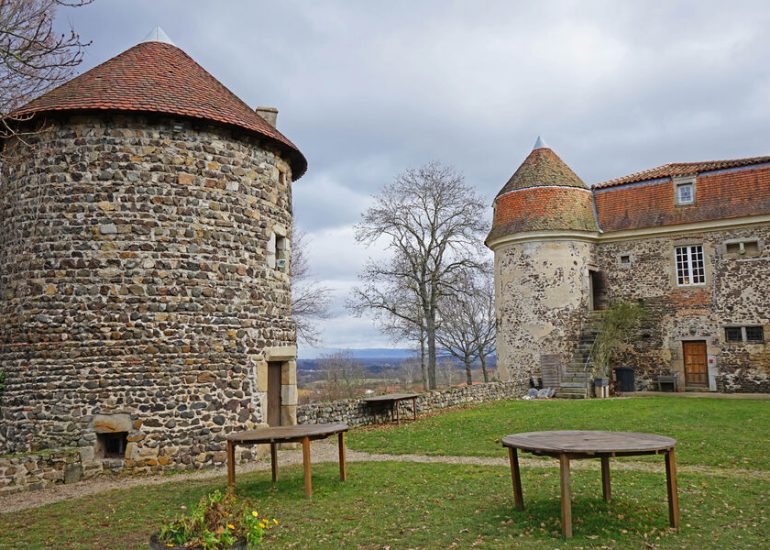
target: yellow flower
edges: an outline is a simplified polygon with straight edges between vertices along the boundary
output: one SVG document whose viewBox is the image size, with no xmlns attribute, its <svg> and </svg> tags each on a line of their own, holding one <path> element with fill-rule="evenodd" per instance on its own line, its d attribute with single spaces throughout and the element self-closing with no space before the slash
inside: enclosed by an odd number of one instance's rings
<svg viewBox="0 0 770 550">
<path fill-rule="evenodd" d="M 172 547 L 175 545 L 171 543 L 167 543 L 166 546 L 168 547 Z"/>
<path fill-rule="evenodd" d="M 254 517 L 258 517 L 258 513 L 256 511 L 252 511 L 252 516 Z"/>
<path fill-rule="evenodd" d="M 280 524 L 279 523 L 277 519 L 273 519 L 274 524 L 276 525 Z"/>
<path fill-rule="evenodd" d="M 227 527 L 230 529 L 235 529 L 235 526 L 232 524 L 227 524 Z"/>
</svg>

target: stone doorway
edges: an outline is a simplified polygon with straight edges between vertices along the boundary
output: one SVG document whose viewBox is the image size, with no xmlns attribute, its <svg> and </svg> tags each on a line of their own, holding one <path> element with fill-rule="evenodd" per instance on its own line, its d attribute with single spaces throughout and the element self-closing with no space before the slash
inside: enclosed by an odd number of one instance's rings
<svg viewBox="0 0 770 550">
<path fill-rule="evenodd" d="M 589 286 L 590 292 L 590 309 L 594 311 L 599 310 L 603 310 L 607 308 L 606 284 L 605 281 L 604 274 L 597 270 L 589 270 L 589 276 L 590 282 Z"/>
</svg>

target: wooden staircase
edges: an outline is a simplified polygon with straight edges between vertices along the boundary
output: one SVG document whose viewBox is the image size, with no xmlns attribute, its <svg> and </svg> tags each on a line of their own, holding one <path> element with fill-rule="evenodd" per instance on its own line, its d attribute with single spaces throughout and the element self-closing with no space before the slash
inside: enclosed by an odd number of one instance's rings
<svg viewBox="0 0 770 550">
<path fill-rule="evenodd" d="M 579 340 L 570 362 L 562 369 L 560 386 L 556 394 L 557 398 L 574 399 L 585 399 L 591 396 L 592 368 L 590 356 L 603 319 L 603 311 L 597 310 L 589 313 L 582 326 Z"/>
</svg>

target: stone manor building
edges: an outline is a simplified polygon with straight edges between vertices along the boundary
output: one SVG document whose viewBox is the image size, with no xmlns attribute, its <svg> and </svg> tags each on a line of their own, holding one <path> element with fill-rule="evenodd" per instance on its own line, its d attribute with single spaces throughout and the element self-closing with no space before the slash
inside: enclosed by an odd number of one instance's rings
<svg viewBox="0 0 770 550">
<path fill-rule="evenodd" d="M 733 392 L 770 392 L 770 157 L 668 164 L 589 187 L 539 138 L 535 147 L 495 198 L 493 227 L 486 241 L 495 258 L 498 369 L 503 377 L 525 383 L 532 377 L 540 377 L 556 364 L 560 377 L 573 380 L 583 366 L 580 346 L 595 325 L 596 312 L 616 300 L 640 301 L 647 311 L 647 320 L 633 347 L 624 354 L 623 364 L 634 368 L 637 388 L 650 387 L 657 376 L 677 373 L 680 385 L 692 389 Z"/>
<path fill-rule="evenodd" d="M 276 129 L 276 109 L 249 107 L 174 44 L 158 28 L 148 39 L 29 103 L 18 114 L 32 116 L 23 130 L 35 133 L 5 142 L 0 183 L 0 368 L 6 375 L 6 388 L 0 404 L 0 454 L 72 447 L 79 449 L 83 464 L 108 463 L 113 470 L 146 471 L 166 466 L 189 468 L 225 461 L 224 437 L 228 431 L 296 422 L 296 337 L 290 314 L 290 239 L 292 222 L 291 184 L 305 173 L 307 162 L 296 146 Z"/>
</svg>

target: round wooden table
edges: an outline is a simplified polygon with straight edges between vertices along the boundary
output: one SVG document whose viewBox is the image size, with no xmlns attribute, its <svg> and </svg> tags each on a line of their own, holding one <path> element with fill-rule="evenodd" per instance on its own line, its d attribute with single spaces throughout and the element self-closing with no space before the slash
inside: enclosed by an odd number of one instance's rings
<svg viewBox="0 0 770 550">
<path fill-rule="evenodd" d="M 609 459 L 613 457 L 663 454 L 665 458 L 669 512 L 669 520 L 671 527 L 678 528 L 680 522 L 677 490 L 675 448 L 676 440 L 668 437 L 645 433 L 594 431 L 546 431 L 514 434 L 502 437 L 502 445 L 508 448 L 512 475 L 515 509 L 524 510 L 520 472 L 517 449 L 537 455 L 550 456 L 560 460 L 561 495 L 561 510 L 562 532 L 564 537 L 572 537 L 571 499 L 570 492 L 570 460 L 596 458 L 601 459 L 602 483 L 604 500 L 609 502 L 611 498 Z"/>
<path fill-rule="evenodd" d="M 277 443 L 301 442 L 303 453 L 303 465 L 305 496 L 312 497 L 312 480 L 310 456 L 310 441 L 321 439 L 337 434 L 338 442 L 340 477 L 342 481 L 346 481 L 345 444 L 344 437 L 349 428 L 345 423 L 333 423 L 331 424 L 309 424 L 286 426 L 269 427 L 248 431 L 235 432 L 226 436 L 227 444 L 227 456 L 228 486 L 231 490 L 235 490 L 235 449 L 236 445 L 270 444 L 272 480 L 274 484 L 277 479 Z"/>
</svg>

